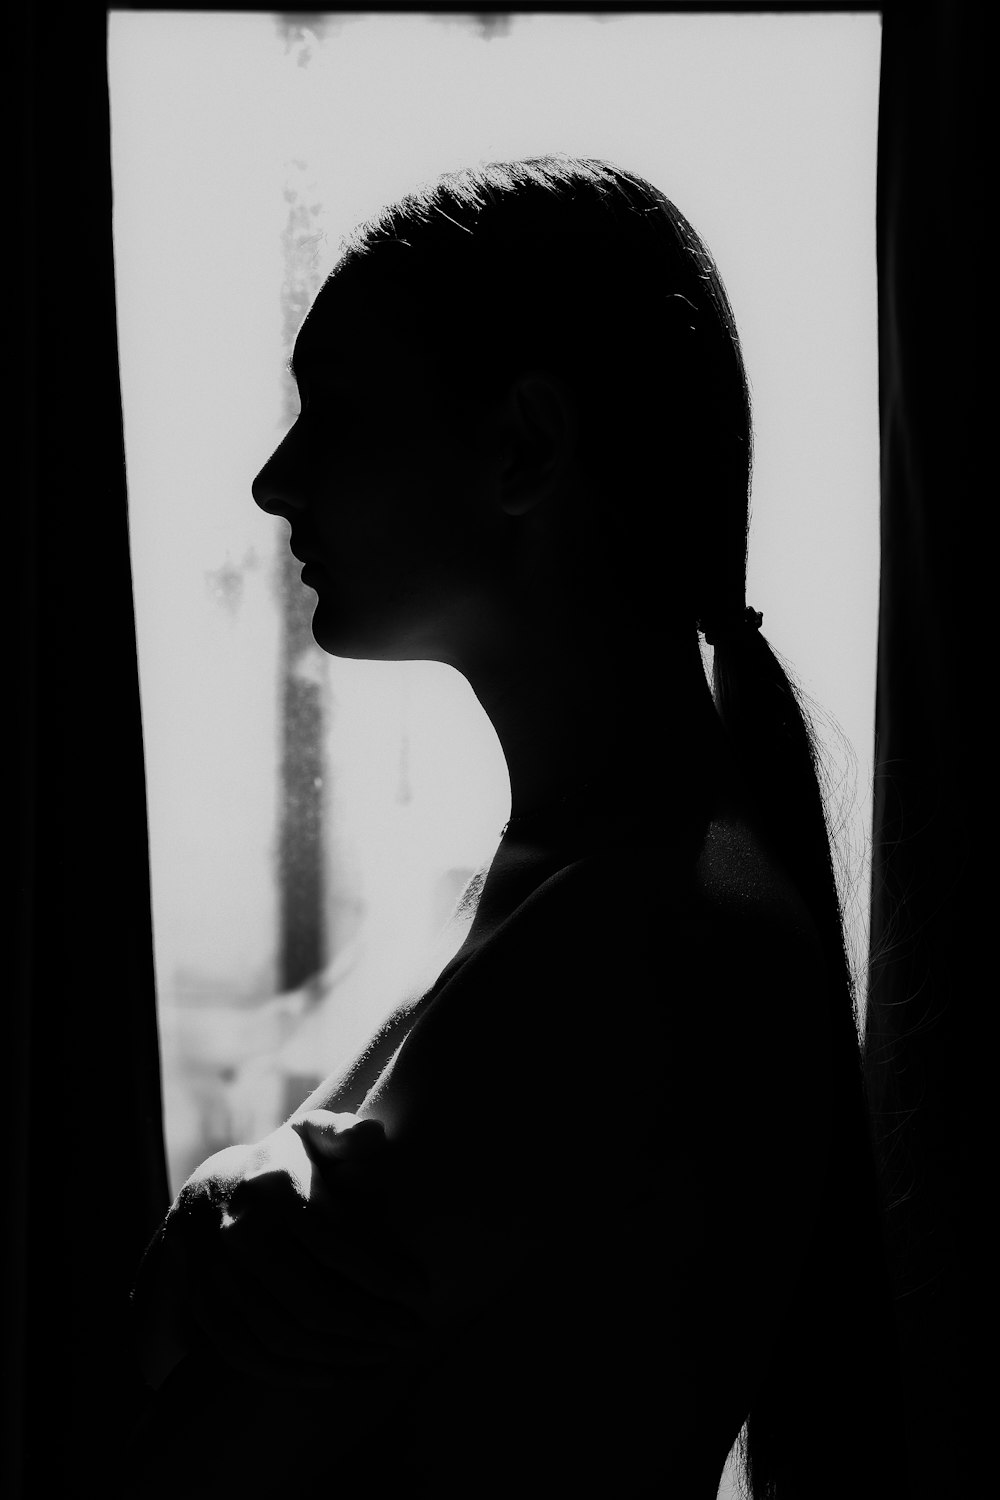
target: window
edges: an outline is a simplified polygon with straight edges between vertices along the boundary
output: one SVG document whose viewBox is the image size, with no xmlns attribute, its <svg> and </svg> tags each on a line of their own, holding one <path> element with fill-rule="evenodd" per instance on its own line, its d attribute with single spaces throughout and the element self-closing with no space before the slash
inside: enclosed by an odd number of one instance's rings
<svg viewBox="0 0 1000 1500">
<path fill-rule="evenodd" d="M 294 388 L 282 370 L 299 322 L 346 229 L 415 182 L 469 162 L 554 150 L 617 159 L 662 187 L 705 236 L 727 280 L 755 399 L 756 462 L 748 596 L 805 687 L 844 731 L 829 737 L 833 816 L 846 860 L 842 881 L 855 953 L 865 953 L 878 577 L 878 431 L 874 193 L 880 27 L 876 14 L 341 14 L 329 16 L 113 11 L 110 28 L 116 264 L 131 528 L 149 800 L 155 937 L 169 1158 L 174 1187 L 213 1149 L 272 1129 L 355 1046 L 419 971 L 464 880 L 491 855 L 507 813 L 508 788 L 500 748 L 464 681 L 440 664 L 359 664 L 324 657 L 308 632 L 312 597 L 288 566 L 284 527 L 252 505 L 249 484 L 294 415 Z"/>
</svg>

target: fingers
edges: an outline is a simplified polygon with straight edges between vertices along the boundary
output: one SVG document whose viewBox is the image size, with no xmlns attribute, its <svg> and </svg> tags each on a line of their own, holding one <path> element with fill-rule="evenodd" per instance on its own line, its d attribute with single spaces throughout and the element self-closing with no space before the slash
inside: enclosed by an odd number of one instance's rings
<svg viewBox="0 0 1000 1500">
<path fill-rule="evenodd" d="M 251 1147 L 230 1148 L 210 1159 L 187 1181 L 166 1223 L 167 1237 L 182 1253 L 186 1306 L 198 1331 L 232 1369 L 280 1385 L 322 1390 L 413 1353 L 429 1329 L 431 1300 L 427 1275 L 405 1247 L 405 1238 L 384 1220 L 382 1156 L 388 1145 L 378 1121 L 314 1110 Z"/>
<path fill-rule="evenodd" d="M 367 1171 L 356 1178 L 345 1170 L 347 1148 L 342 1136 L 365 1142 L 364 1150 L 379 1150 L 385 1140 L 377 1121 L 358 1122 L 354 1116 L 317 1111 L 294 1131 L 280 1132 L 250 1156 L 243 1147 L 243 1176 L 223 1184 L 212 1178 L 187 1183 L 166 1223 L 167 1242 L 191 1262 L 193 1275 L 200 1260 L 213 1256 L 220 1237 L 228 1248 L 276 1265 L 314 1263 L 318 1270 L 353 1283 L 359 1290 L 382 1301 L 422 1308 L 428 1296 L 427 1278 L 406 1247 L 401 1227 L 388 1224 Z"/>
<path fill-rule="evenodd" d="M 383 1301 L 420 1306 L 427 1297 L 428 1281 L 416 1259 L 401 1246 L 398 1228 L 395 1232 L 379 1214 L 377 1204 L 360 1188 L 355 1192 L 338 1179 L 333 1196 L 291 1182 L 286 1173 L 275 1170 L 237 1184 L 222 1207 L 216 1210 L 210 1234 L 200 1239 L 200 1246 L 210 1253 L 217 1244 L 265 1265 L 313 1262 L 318 1270 L 350 1281 L 363 1292 Z"/>
<path fill-rule="evenodd" d="M 237 1144 L 223 1149 L 209 1157 L 194 1170 L 183 1185 L 177 1199 L 178 1204 L 207 1195 L 213 1199 L 225 1192 L 230 1185 L 244 1175 L 248 1164 L 257 1148 L 242 1144 Z"/>
<path fill-rule="evenodd" d="M 289 1122 L 290 1128 L 296 1132 L 312 1156 L 335 1161 L 361 1161 L 373 1159 L 387 1145 L 383 1124 L 372 1118 L 361 1118 L 352 1114 L 315 1110 Z"/>
</svg>

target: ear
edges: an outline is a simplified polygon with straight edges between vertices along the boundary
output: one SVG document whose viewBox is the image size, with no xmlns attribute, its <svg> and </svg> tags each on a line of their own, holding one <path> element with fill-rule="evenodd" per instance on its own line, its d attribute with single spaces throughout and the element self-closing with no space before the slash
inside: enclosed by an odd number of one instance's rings
<svg viewBox="0 0 1000 1500">
<path fill-rule="evenodd" d="M 563 479 L 576 451 L 579 428 L 577 405 L 570 390 L 558 377 L 541 371 L 521 375 L 511 386 L 506 403 L 507 446 L 502 474 L 502 508 L 508 515 L 524 515 L 548 497 Z"/>
</svg>

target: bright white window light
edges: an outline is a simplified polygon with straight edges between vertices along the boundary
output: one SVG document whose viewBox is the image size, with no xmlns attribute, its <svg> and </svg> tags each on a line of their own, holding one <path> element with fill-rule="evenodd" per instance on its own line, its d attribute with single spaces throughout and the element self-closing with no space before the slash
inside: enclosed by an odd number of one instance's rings
<svg viewBox="0 0 1000 1500">
<path fill-rule="evenodd" d="M 313 239 L 314 279 L 333 261 L 341 234 L 381 203 L 441 171 L 480 161 L 553 150 L 612 158 L 661 186 L 705 236 L 722 270 L 737 316 L 755 401 L 756 464 L 748 598 L 764 611 L 766 633 L 854 747 L 856 770 L 832 742 L 854 950 L 865 949 L 878 573 L 878 467 L 875 248 L 875 157 L 880 29 L 877 15 L 383 14 L 316 16 L 306 25 L 278 15 L 122 12 L 110 14 L 116 265 L 131 531 L 149 797 L 154 921 L 170 1164 L 175 1185 L 209 1150 L 273 1126 L 400 995 L 465 875 L 490 856 L 507 812 L 508 786 L 499 747 L 463 680 L 442 665 L 344 663 L 304 649 L 293 671 L 316 682 L 324 713 L 322 899 L 330 921 L 318 974 L 291 989 L 280 982 L 276 853 L 281 814 L 278 766 L 281 732 L 278 567 L 286 530 L 252 503 L 249 484 L 286 427 L 287 295 L 290 204 Z"/>
</svg>

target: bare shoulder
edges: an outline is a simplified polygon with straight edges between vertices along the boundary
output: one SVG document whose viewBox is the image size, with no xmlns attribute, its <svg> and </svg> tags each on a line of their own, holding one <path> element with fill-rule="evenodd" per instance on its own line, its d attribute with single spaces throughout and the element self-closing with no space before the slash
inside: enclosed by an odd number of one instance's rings
<svg viewBox="0 0 1000 1500">
<path fill-rule="evenodd" d="M 455 1104 L 470 1091 L 485 1104 L 502 1099 L 529 1108 L 532 1100 L 577 1099 L 583 1078 L 591 1098 L 610 1097 L 611 1081 L 632 1080 L 631 1096 L 657 1093 L 656 1081 L 678 1057 L 690 1079 L 692 1056 L 710 1043 L 716 1066 L 741 1067 L 758 1054 L 774 1067 L 779 1044 L 805 1043 L 811 1017 L 819 1017 L 825 969 L 816 930 L 800 895 L 745 822 L 735 817 L 713 821 L 696 859 L 654 839 L 601 851 L 544 873 L 504 921 L 491 927 L 419 1017 L 380 1092 L 380 1106 L 387 1114 L 394 1100 L 434 1097 Z"/>
</svg>

